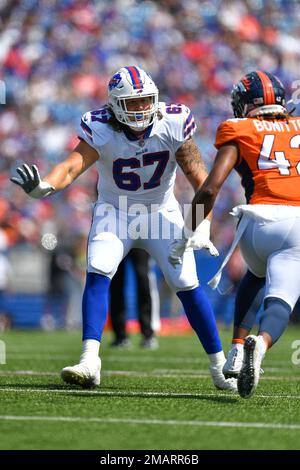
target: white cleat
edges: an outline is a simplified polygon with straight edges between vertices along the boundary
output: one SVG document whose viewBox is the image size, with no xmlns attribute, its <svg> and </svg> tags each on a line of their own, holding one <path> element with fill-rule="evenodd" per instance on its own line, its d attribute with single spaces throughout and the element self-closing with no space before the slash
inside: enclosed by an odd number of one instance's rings
<svg viewBox="0 0 300 470">
<path fill-rule="evenodd" d="M 238 391 L 240 396 L 244 398 L 249 398 L 256 390 L 261 372 L 261 364 L 264 357 L 265 352 L 264 345 L 264 341 L 262 336 L 250 335 L 246 337 L 244 345 L 244 356 L 242 368 L 238 378 Z"/>
<path fill-rule="evenodd" d="M 227 359 L 223 367 L 223 373 L 226 379 L 227 378 L 237 378 L 240 372 L 242 367 L 243 361 L 244 352 L 243 345 L 238 345 L 234 344 L 230 350 L 228 354 Z"/>
<path fill-rule="evenodd" d="M 214 365 L 213 367 L 211 364 L 209 368 L 210 370 L 213 382 L 216 388 L 220 390 L 235 391 L 237 391 L 237 379 L 233 378 L 226 379 L 223 374 L 222 370 L 223 366 L 223 364 L 219 364 L 221 365 Z"/>
<path fill-rule="evenodd" d="M 101 359 L 97 357 L 97 362 L 93 363 L 94 364 L 83 362 L 76 365 L 63 368 L 61 372 L 61 376 L 64 382 L 71 384 L 79 385 L 83 388 L 92 388 L 96 386 L 100 385 L 100 381 Z"/>
</svg>

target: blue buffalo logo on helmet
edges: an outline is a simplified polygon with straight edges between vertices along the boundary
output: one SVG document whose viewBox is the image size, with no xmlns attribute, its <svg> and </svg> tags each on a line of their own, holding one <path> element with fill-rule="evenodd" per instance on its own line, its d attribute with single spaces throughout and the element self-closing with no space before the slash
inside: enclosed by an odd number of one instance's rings
<svg viewBox="0 0 300 470">
<path fill-rule="evenodd" d="M 118 85 L 122 79 L 120 73 L 116 73 L 110 80 L 108 85 L 109 91 L 110 91 Z"/>
</svg>

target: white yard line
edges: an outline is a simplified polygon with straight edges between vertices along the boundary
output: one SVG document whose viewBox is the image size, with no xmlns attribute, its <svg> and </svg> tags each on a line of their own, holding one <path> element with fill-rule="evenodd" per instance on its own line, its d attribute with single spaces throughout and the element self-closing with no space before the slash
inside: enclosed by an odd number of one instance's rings
<svg viewBox="0 0 300 470">
<path fill-rule="evenodd" d="M 215 393 L 207 392 L 209 393 L 201 393 L 183 392 L 181 393 L 171 392 L 163 393 L 165 392 L 139 391 L 124 391 L 117 390 L 113 391 L 109 390 L 103 390 L 97 389 L 97 390 L 70 388 L 60 388 L 56 389 L 40 388 L 41 389 L 26 387 L 28 388 L 10 387 L 1 387 L 0 392 L 25 393 L 38 393 L 77 394 L 86 396 L 89 395 L 103 396 L 144 397 L 172 398 L 207 397 L 219 397 L 238 398 L 237 393 L 219 391 Z M 259 394 L 255 394 L 255 398 L 267 398 L 290 399 L 300 399 L 300 395 L 279 395 L 273 394 L 267 395 Z"/>
<path fill-rule="evenodd" d="M 132 377 L 167 378 L 183 378 L 198 379 L 210 377 L 210 375 L 207 369 L 186 372 L 186 370 L 181 371 L 180 369 L 175 370 L 171 369 L 158 369 L 150 372 L 140 371 L 114 370 L 106 370 L 101 372 L 102 376 L 125 376 Z M 24 375 L 33 376 L 59 376 L 59 371 L 51 371 L 53 372 L 26 370 L 0 370 L 0 376 L 20 376 Z M 297 377 L 288 375 L 286 376 L 280 376 L 272 375 L 274 376 L 263 375 L 260 380 L 279 381 L 283 381 L 296 382 L 300 381 L 300 375 Z"/>
<path fill-rule="evenodd" d="M 162 364 L 185 364 L 205 365 L 209 363 L 206 358 L 185 358 L 187 357 L 163 358 L 154 356 L 152 357 L 139 357 L 124 354 L 115 356 L 110 355 L 102 359 L 107 363 L 129 363 L 133 362 L 137 363 Z M 38 352 L 34 354 L 30 352 L 11 352 L 7 351 L 7 359 L 9 362 L 9 358 L 16 360 L 40 360 L 59 361 L 76 362 L 77 356 L 72 354 L 64 355 L 54 354 L 47 352 Z M 269 366 L 264 367 L 265 370 L 271 372 L 294 372 L 299 371 L 300 376 L 300 367 L 293 366 L 289 367 L 285 367 L 289 364 L 289 361 L 271 360 L 269 362 Z M 197 373 L 197 371 L 184 369 L 180 373 Z M 180 369 L 173 369 L 174 372 L 180 371 Z M 171 368 L 166 370 L 172 370 Z M 282 363 L 283 367 L 280 366 Z"/>
<path fill-rule="evenodd" d="M 72 422 L 108 424 L 119 424 L 150 425 L 185 426 L 196 426 L 203 427 L 203 426 L 214 427 L 251 428 L 266 429 L 277 429 L 300 430 L 300 424 L 269 423 L 257 422 L 250 422 L 210 421 L 197 420 L 193 421 L 187 420 L 172 420 L 150 419 L 111 418 L 83 417 L 45 416 L 24 416 L 4 415 L 0 415 L 0 421 L 41 421 Z"/>
<path fill-rule="evenodd" d="M 172 358 L 168 357 L 164 358 L 153 355 L 152 357 L 137 357 L 134 355 L 127 355 L 122 354 L 122 356 L 116 355 L 118 356 L 109 355 L 104 357 L 105 362 L 126 362 L 149 363 L 160 363 L 191 364 L 208 363 L 207 358 L 194 358 L 178 357 Z M 11 356 L 14 360 L 27 359 L 37 360 L 41 359 L 54 360 L 67 360 L 71 358 L 76 360 L 77 356 L 73 354 L 67 354 L 63 355 L 57 354 L 53 354 L 46 352 L 41 353 L 37 351 L 36 354 L 23 352 L 18 352 L 13 353 L 8 350 L 6 351 L 7 359 Z M 16 356 L 20 356 L 19 358 Z"/>
<path fill-rule="evenodd" d="M 118 391 L 120 390 L 113 391 L 82 389 L 71 388 L 65 389 L 50 389 L 42 388 L 38 389 L 34 388 L 4 387 L 0 388 L 0 392 L 4 392 L 37 393 L 71 393 L 89 395 L 121 396 L 154 397 L 160 397 L 164 398 L 169 397 L 176 397 L 180 398 L 189 397 L 200 397 L 211 396 L 213 397 L 224 396 L 219 393 L 192 393 L 188 392 L 178 393 L 172 392 L 168 393 L 158 392 L 136 391 Z M 238 395 L 230 394 L 225 396 L 234 397 Z"/>
<path fill-rule="evenodd" d="M 190 374 L 186 374 L 185 371 L 176 373 L 174 373 L 171 371 L 164 370 L 164 372 L 156 371 L 147 372 L 143 371 L 112 370 L 106 370 L 101 372 L 101 376 L 109 376 L 118 375 L 122 376 L 143 377 L 148 377 L 171 378 L 179 378 L 184 376 L 186 378 L 196 378 L 211 377 L 207 369 L 196 371 Z M 55 372 L 47 372 L 28 370 L 0 370 L 0 376 L 17 376 L 21 375 L 38 376 L 59 376 L 59 371 Z"/>
<path fill-rule="evenodd" d="M 29 376 L 58 376 L 59 374 L 59 372 L 52 372 L 48 371 L 48 372 L 43 371 L 23 370 L 0 370 L 0 376 L 24 376 L 22 375 Z"/>
</svg>

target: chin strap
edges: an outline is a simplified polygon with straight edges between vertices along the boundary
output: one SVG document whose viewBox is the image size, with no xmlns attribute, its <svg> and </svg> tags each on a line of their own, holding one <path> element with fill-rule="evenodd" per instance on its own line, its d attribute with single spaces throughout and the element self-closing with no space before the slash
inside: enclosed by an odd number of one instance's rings
<svg viewBox="0 0 300 470">
<path fill-rule="evenodd" d="M 267 105 L 256 108 L 250 111 L 247 115 L 247 117 L 255 117 L 262 116 L 268 114 L 274 114 L 276 115 L 281 114 L 286 116 L 287 112 L 286 108 L 280 105 L 274 105 Z"/>
</svg>

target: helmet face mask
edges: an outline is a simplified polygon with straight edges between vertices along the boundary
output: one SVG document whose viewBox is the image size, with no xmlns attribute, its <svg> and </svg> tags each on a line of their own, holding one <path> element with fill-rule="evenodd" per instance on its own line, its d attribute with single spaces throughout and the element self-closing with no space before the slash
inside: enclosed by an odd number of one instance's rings
<svg viewBox="0 0 300 470">
<path fill-rule="evenodd" d="M 118 121 L 136 131 L 143 131 L 155 121 L 157 115 L 158 105 L 158 90 L 150 75 L 138 67 L 134 66 L 124 67 L 114 74 L 109 83 L 108 88 L 108 103 L 115 116 Z M 132 106 L 133 99 L 139 99 L 136 107 Z M 139 105 L 144 102 L 144 106 Z M 149 98 L 148 104 L 146 98 Z M 130 107 L 128 105 L 130 99 Z"/>
<path fill-rule="evenodd" d="M 233 89 L 231 93 L 231 104 L 234 114 L 235 118 L 242 118 L 246 116 L 247 108 L 245 101 L 243 97 L 243 93 L 246 91 L 242 88 L 243 86 L 241 82 L 240 82 L 235 85 L 234 85 Z"/>
<path fill-rule="evenodd" d="M 240 118 L 271 114 L 282 114 L 286 112 L 285 105 L 285 91 L 284 87 L 278 78 L 268 72 L 254 71 L 243 77 L 233 88 L 231 95 L 231 103 L 235 117 Z"/>
</svg>

